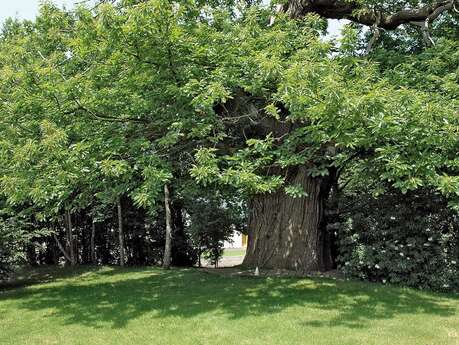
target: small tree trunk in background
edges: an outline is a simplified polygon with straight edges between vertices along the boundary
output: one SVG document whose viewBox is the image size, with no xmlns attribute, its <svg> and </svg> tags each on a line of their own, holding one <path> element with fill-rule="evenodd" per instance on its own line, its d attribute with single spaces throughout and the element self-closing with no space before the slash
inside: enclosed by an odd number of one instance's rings
<svg viewBox="0 0 459 345">
<path fill-rule="evenodd" d="M 125 262 L 124 241 L 123 221 L 122 214 L 121 200 L 122 199 L 118 198 L 117 203 L 118 217 L 119 237 L 119 242 L 120 262 L 120 266 L 124 267 Z"/>
<path fill-rule="evenodd" d="M 57 265 L 59 262 L 59 254 L 60 250 L 56 242 L 55 241 L 52 245 L 52 259 L 53 265 Z"/>
<path fill-rule="evenodd" d="M 90 247 L 91 264 L 96 264 L 95 247 L 95 237 L 96 225 L 93 221 L 92 226 L 91 232 Z"/>
<path fill-rule="evenodd" d="M 75 250 L 75 246 L 73 233 L 73 229 L 71 216 L 70 211 L 66 211 L 67 239 L 69 250 L 70 262 L 71 266 L 75 266 L 77 262 L 76 257 Z"/>
<path fill-rule="evenodd" d="M 27 260 L 30 266 L 38 266 L 37 256 L 36 252 L 35 247 L 34 245 L 28 245 L 27 248 L 26 252 L 27 256 Z"/>
<path fill-rule="evenodd" d="M 171 259 L 171 253 L 172 231 L 172 225 L 170 205 L 170 200 L 169 189 L 167 185 L 165 183 L 164 188 L 165 211 L 166 217 L 166 227 L 165 246 L 163 262 L 163 267 L 167 269 L 170 267 Z"/>
<path fill-rule="evenodd" d="M 65 249 L 60 242 L 55 234 L 53 236 L 58 247 L 64 256 L 67 261 L 71 262 L 71 258 L 69 254 L 67 253 Z"/>
</svg>

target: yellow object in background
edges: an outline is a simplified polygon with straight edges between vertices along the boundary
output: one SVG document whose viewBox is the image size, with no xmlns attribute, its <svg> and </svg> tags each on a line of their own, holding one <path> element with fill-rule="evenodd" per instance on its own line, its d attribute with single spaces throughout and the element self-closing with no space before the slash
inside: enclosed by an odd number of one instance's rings
<svg viewBox="0 0 459 345">
<path fill-rule="evenodd" d="M 242 245 L 243 247 L 247 247 L 248 236 L 246 234 L 242 234 Z"/>
</svg>

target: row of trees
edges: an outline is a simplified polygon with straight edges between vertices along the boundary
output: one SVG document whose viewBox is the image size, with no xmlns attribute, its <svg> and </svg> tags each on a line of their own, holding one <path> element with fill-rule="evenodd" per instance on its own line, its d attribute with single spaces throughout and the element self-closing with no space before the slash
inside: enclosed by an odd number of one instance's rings
<svg viewBox="0 0 459 345">
<path fill-rule="evenodd" d="M 302 270 L 328 270 L 336 265 L 337 252 L 334 225 L 347 223 L 338 205 L 348 197 L 360 203 L 363 195 L 384 196 L 394 189 L 406 194 L 421 189 L 440 197 L 451 210 L 459 209 L 459 152 L 458 22 L 454 1 L 433 3 L 396 1 L 383 5 L 372 1 L 344 2 L 289 1 L 276 9 L 263 3 L 230 1 L 214 2 L 150 0 L 126 0 L 100 3 L 94 8 L 79 7 L 70 13 L 45 2 L 36 21 L 6 21 L 0 41 L 0 111 L 0 189 L 2 193 L 3 219 L 22 216 L 35 230 L 49 230 L 46 249 L 56 245 L 67 261 L 155 263 L 166 260 L 156 260 L 172 234 L 172 255 L 198 258 L 202 248 L 211 248 L 218 255 L 221 241 L 231 229 L 242 228 L 246 212 L 249 238 L 245 265 Z M 325 39 L 328 18 L 350 18 L 339 40 Z M 420 32 L 418 24 L 420 20 L 427 23 Z M 176 245 L 182 237 L 183 247 Z"/>
<path fill-rule="evenodd" d="M 212 195 L 200 194 L 205 199 L 191 203 L 185 202 L 178 195 L 169 203 L 170 227 L 172 242 L 166 247 L 166 209 L 158 207 L 157 213 L 153 217 L 144 210 L 135 206 L 128 198 L 120 199 L 120 203 L 106 207 L 103 218 L 98 218 L 93 209 L 83 209 L 66 212 L 49 220 L 37 220 L 31 212 L 37 212 L 34 208 L 29 209 L 21 208 L 3 215 L 3 221 L 0 225 L 0 243 L 2 248 L 0 262 L 4 263 L 5 272 L 8 265 L 22 260 L 32 265 L 47 265 L 67 263 L 71 265 L 83 264 L 156 265 L 165 265 L 164 248 L 170 247 L 169 262 L 176 266 L 191 266 L 199 263 L 202 255 L 214 262 L 221 256 L 223 241 L 229 240 L 234 230 L 241 230 L 243 217 L 228 209 L 229 205 L 222 205 L 221 200 Z M 235 205 L 240 213 L 241 208 Z"/>
</svg>

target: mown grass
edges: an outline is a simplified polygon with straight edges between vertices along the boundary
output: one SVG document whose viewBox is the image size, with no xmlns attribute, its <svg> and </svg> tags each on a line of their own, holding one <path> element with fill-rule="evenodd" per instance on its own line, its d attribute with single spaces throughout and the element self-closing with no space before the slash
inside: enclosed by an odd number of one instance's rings
<svg viewBox="0 0 459 345">
<path fill-rule="evenodd" d="M 226 257 L 234 257 L 245 256 L 246 253 L 246 249 L 244 248 L 226 248 L 223 253 L 223 256 Z"/>
<path fill-rule="evenodd" d="M 152 268 L 137 268 L 119 269 L 103 267 L 70 272 L 70 276 L 53 281 L 17 289 L 0 292 L 0 344 L 23 344 L 162 344 L 166 345 L 199 344 L 248 344 L 252 345 L 313 344 L 393 344 L 436 344 L 459 344 L 459 297 L 452 295 L 445 295 L 358 282 L 348 282 L 323 279 L 229 277 L 203 273 L 193 269 L 173 269 L 168 271 Z"/>
</svg>

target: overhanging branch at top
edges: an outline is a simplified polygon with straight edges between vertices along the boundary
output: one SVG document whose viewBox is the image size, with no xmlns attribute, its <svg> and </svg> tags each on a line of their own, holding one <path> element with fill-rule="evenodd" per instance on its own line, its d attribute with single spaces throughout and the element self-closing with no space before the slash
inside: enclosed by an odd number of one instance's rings
<svg viewBox="0 0 459 345">
<path fill-rule="evenodd" d="M 323 17 L 331 19 L 347 19 L 365 25 L 372 26 L 376 25 L 380 28 L 388 30 L 393 30 L 403 24 L 408 24 L 414 22 L 424 22 L 431 23 L 443 13 L 453 9 L 457 6 L 458 0 L 436 1 L 431 4 L 418 7 L 419 8 L 410 8 L 404 9 L 390 13 L 386 11 L 375 8 L 366 7 L 357 1 L 339 0 L 290 0 L 287 5 L 286 12 L 293 18 L 297 18 L 305 15 L 308 13 L 316 13 Z"/>
</svg>

